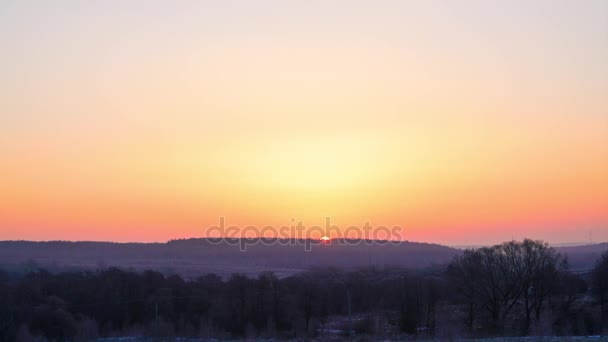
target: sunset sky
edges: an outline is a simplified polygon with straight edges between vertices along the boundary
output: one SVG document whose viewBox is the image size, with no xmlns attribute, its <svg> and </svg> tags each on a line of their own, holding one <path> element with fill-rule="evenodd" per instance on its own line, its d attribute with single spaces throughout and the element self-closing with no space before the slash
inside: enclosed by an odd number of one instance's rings
<svg viewBox="0 0 608 342">
<path fill-rule="evenodd" d="M 205 228 L 218 223 L 220 215 L 233 225 L 282 225 L 294 218 L 306 225 L 323 224 L 327 215 L 337 225 L 402 225 L 404 239 L 455 245 L 485 244 L 529 237 L 556 243 L 590 241 L 608 241 L 608 1 L 337 1 L 319 0 L 297 1 L 14 1 L 0 1 L 0 239 L 150 241 L 205 236 Z"/>
</svg>

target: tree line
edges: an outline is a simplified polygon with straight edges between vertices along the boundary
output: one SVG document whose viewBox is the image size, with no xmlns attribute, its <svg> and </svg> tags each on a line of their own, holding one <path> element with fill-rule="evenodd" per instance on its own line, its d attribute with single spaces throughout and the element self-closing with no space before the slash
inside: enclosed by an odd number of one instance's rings
<svg viewBox="0 0 608 342">
<path fill-rule="evenodd" d="M 601 256 L 592 272 L 578 274 L 568 270 L 568 261 L 543 241 L 508 242 L 495 246 L 467 250 L 447 264 L 418 271 L 387 267 L 371 267 L 355 270 L 317 269 L 281 279 L 270 271 L 251 278 L 236 273 L 226 279 L 210 274 L 190 280 L 153 271 L 138 272 L 113 268 L 55 273 L 38 268 L 24 273 L 0 272 L 0 341 L 30 340 L 75 341 L 116 336 L 218 338 L 276 338 L 285 339 L 329 336 L 333 334 L 394 338 L 416 336 L 442 338 L 539 335 L 595 335 L 604 333 L 608 308 L 608 253 Z"/>
</svg>

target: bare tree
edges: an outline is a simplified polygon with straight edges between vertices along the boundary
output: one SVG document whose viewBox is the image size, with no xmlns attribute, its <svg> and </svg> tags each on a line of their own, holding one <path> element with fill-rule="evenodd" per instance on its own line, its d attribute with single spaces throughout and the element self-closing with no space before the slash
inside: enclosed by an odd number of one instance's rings
<svg viewBox="0 0 608 342">
<path fill-rule="evenodd" d="M 455 257 L 454 261 L 448 266 L 448 279 L 467 306 L 467 316 L 464 321 L 470 331 L 473 331 L 475 319 L 475 314 L 479 296 L 480 288 L 481 254 L 474 250 L 469 249 L 464 251 L 463 255 Z"/>
<path fill-rule="evenodd" d="M 608 252 L 605 252 L 599 259 L 596 264 L 593 270 L 592 275 L 593 292 L 600 304 L 600 313 L 602 328 L 602 332 L 606 321 L 606 315 L 608 296 Z"/>
<path fill-rule="evenodd" d="M 500 331 L 504 329 L 504 325 L 515 308 L 523 306 L 525 313 L 525 333 L 529 329 L 533 312 L 539 321 L 543 305 L 554 292 L 559 275 L 565 264 L 558 253 L 546 243 L 527 239 L 522 242 L 512 241 L 490 247 L 486 247 L 474 250 L 468 250 L 461 256 L 455 258 L 448 268 L 448 274 L 453 281 L 462 297 L 466 299 L 468 307 L 468 315 L 466 322 L 469 328 L 473 329 L 474 315 L 476 304 L 490 315 L 493 330 Z"/>
<path fill-rule="evenodd" d="M 543 305 L 552 294 L 556 293 L 556 286 L 560 278 L 560 273 L 567 268 L 567 262 L 558 253 L 545 242 L 526 239 L 520 245 L 523 270 L 522 285 L 524 301 L 524 307 L 526 316 L 524 330 L 527 334 L 529 330 L 531 321 L 531 313 L 534 312 L 536 320 L 539 321 L 542 311 Z"/>
</svg>

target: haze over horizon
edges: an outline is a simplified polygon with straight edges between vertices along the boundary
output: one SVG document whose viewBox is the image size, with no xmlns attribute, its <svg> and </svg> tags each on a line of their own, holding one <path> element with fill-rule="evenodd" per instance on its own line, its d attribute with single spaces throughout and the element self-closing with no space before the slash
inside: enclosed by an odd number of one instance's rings
<svg viewBox="0 0 608 342">
<path fill-rule="evenodd" d="M 154 1 L 52 2 L 2 1 L 0 11 L 0 240 L 37 240 L 158 241 L 205 236 L 205 229 L 224 217 L 229 225 L 282 226 L 294 219 L 308 226 L 323 225 L 327 216 L 341 226 L 370 224 L 403 227 L 402 239 L 451 245 L 484 245 L 528 237 L 556 244 L 589 241 L 590 231 L 594 242 L 608 241 L 608 1 L 464 1 L 449 3 L 438 1 L 326 1 L 227 1 Z"/>
</svg>

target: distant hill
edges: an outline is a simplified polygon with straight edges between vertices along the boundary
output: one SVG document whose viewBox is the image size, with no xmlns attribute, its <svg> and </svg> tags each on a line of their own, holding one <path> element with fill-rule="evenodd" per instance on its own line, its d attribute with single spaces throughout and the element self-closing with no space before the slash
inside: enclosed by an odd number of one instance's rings
<svg viewBox="0 0 608 342">
<path fill-rule="evenodd" d="M 139 270 L 153 269 L 168 273 L 177 273 L 186 277 L 194 277 L 210 272 L 226 275 L 236 272 L 253 275 L 263 271 L 273 271 L 282 276 L 288 275 L 312 268 L 323 267 L 353 268 L 370 266 L 391 267 L 422 268 L 438 264 L 445 264 L 462 251 L 448 247 L 435 244 L 409 242 L 402 242 L 396 245 L 388 242 L 382 246 L 376 243 L 370 245 L 363 241 L 347 240 L 348 244 L 341 244 L 337 240 L 328 245 L 318 245 L 318 241 L 304 240 L 250 240 L 242 240 L 247 242 L 246 251 L 240 251 L 239 240 L 217 243 L 209 239 L 184 239 L 170 241 L 166 243 L 131 243 L 54 241 L 46 242 L 16 241 L 0 241 L 0 267 L 16 268 L 42 266 L 50 269 L 91 268 L 114 266 Z M 312 242 L 311 250 L 306 252 L 305 245 Z"/>
<path fill-rule="evenodd" d="M 217 243 L 208 239 L 184 239 L 160 243 L 73 242 L 63 241 L 38 242 L 24 241 L 0 241 L 0 267 L 5 268 L 20 269 L 41 266 L 51 270 L 59 270 L 106 267 L 114 266 L 139 270 L 152 269 L 167 273 L 176 273 L 188 278 L 194 277 L 211 272 L 224 276 L 234 273 L 255 275 L 263 271 L 273 271 L 280 276 L 287 276 L 307 269 L 332 267 L 355 268 L 372 266 L 381 267 L 423 268 L 431 266 L 447 264 L 454 256 L 461 254 L 462 250 L 440 245 L 405 241 L 398 244 L 387 243 L 383 245 L 375 243 L 370 245 L 363 241 L 332 241 L 330 245 L 313 244 L 310 251 L 305 251 L 305 244 L 311 240 L 242 240 L 247 242 L 246 251 L 240 251 L 239 240 Z M 608 249 L 608 243 L 571 247 L 557 247 L 558 251 L 567 256 L 572 270 L 584 272 L 591 268 L 600 254 Z"/>
<path fill-rule="evenodd" d="M 598 243 L 589 245 L 573 246 L 555 247 L 561 254 L 566 255 L 571 269 L 575 271 L 585 271 L 591 269 L 600 255 L 608 250 L 608 243 Z"/>
</svg>

